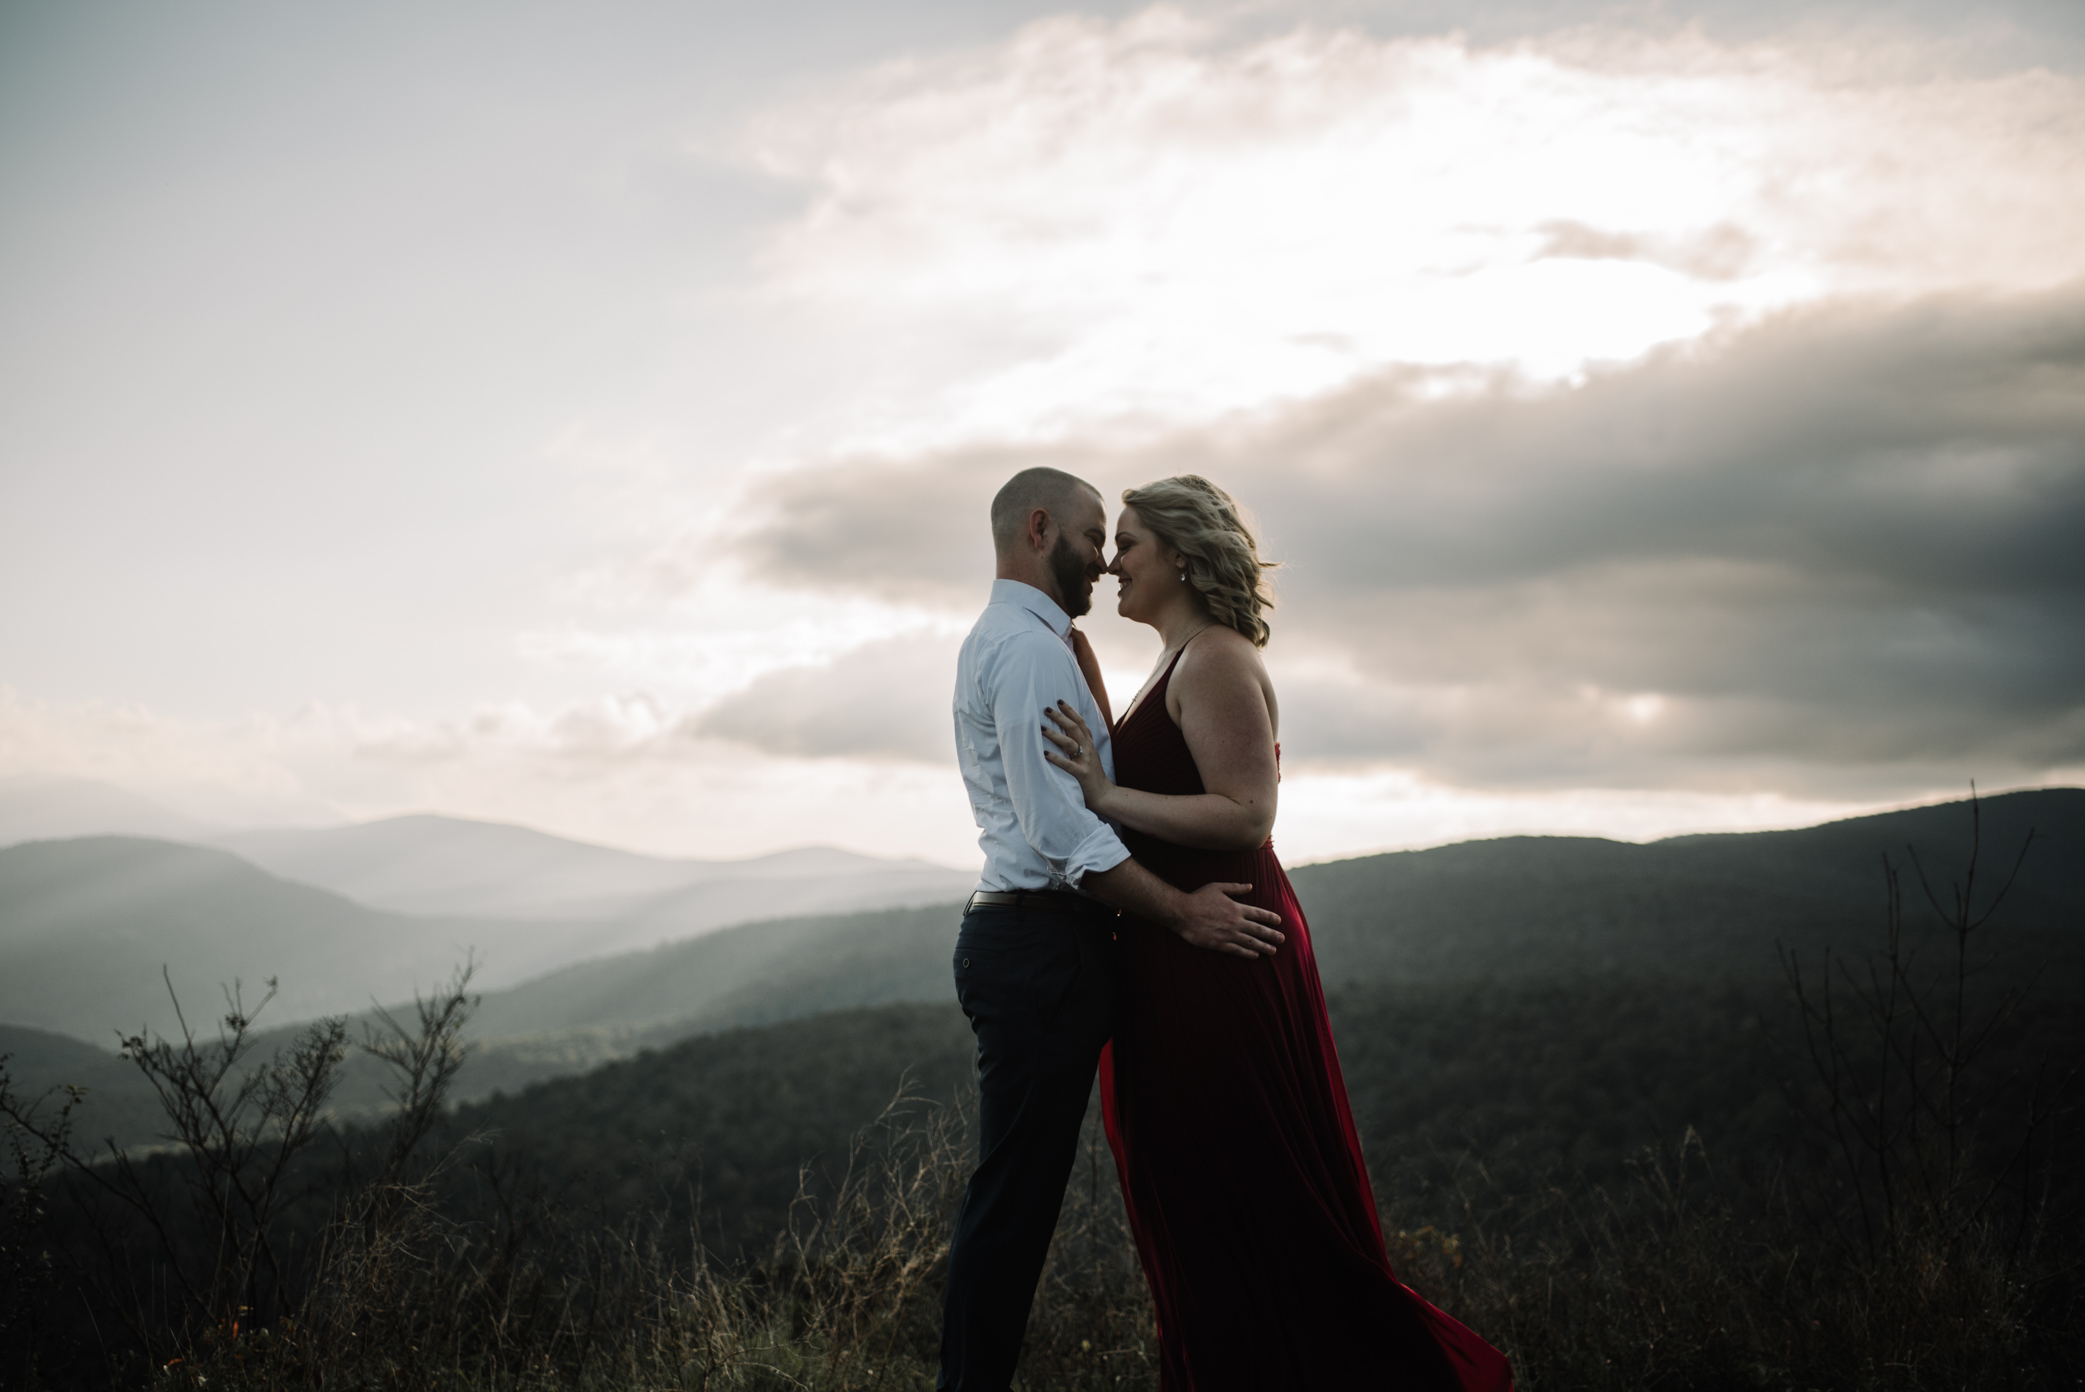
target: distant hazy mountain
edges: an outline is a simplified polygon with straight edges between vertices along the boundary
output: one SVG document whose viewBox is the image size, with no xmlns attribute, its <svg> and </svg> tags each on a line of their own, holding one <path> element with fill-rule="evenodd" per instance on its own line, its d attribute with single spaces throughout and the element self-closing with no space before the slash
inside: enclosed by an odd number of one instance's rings
<svg viewBox="0 0 2085 1392">
<path fill-rule="evenodd" d="M 243 978 L 251 1005 L 268 976 L 279 977 L 281 993 L 264 1019 L 286 1022 L 319 1014 L 356 1011 L 442 980 L 472 947 L 487 960 L 489 982 L 511 981 L 572 959 L 593 925 L 560 922 L 411 917 L 369 908 L 323 890 L 278 880 L 226 851 L 136 838 L 92 837 L 27 843 L 0 851 L 0 1020 L 102 1041 L 146 1022 L 163 1031 L 173 1027 L 160 967 L 167 964 L 191 1023 L 206 1031 L 224 1008 L 219 984 Z"/>
<path fill-rule="evenodd" d="M 119 835 L 195 841 L 221 830 L 172 811 L 152 801 L 106 783 L 75 778 L 0 777 L 0 847 L 32 840 L 61 839 L 92 835 Z"/>
<path fill-rule="evenodd" d="M 802 848 L 737 862 L 659 858 L 573 841 L 518 826 L 422 815 L 319 830 L 266 830 L 219 836 L 215 842 L 279 876 L 325 888 L 373 906 L 406 913 L 617 921 L 624 928 L 602 942 L 597 951 L 650 943 L 756 917 L 922 902 L 967 893 L 976 875 L 916 860 L 883 860 L 831 848 Z"/>
<path fill-rule="evenodd" d="M 603 954 L 626 952 L 751 919 L 951 898 L 970 888 L 972 876 L 921 862 L 880 861 L 832 849 L 810 848 L 738 862 L 672 861 L 588 846 L 520 828 L 416 816 L 324 832 L 261 832 L 231 837 L 235 846 L 269 860 L 274 875 L 227 849 L 112 836 L 27 841 L 0 851 L 0 1020 L 104 1042 L 118 1029 L 173 1027 L 160 967 L 167 965 L 193 1024 L 212 1020 L 223 1010 L 219 985 L 240 977 L 253 1001 L 270 975 L 282 989 L 265 1018 L 271 1022 L 361 1010 L 443 980 L 468 951 L 480 961 L 479 985 L 497 989 Z M 419 903 L 421 913 L 402 913 L 399 903 Z"/>
</svg>

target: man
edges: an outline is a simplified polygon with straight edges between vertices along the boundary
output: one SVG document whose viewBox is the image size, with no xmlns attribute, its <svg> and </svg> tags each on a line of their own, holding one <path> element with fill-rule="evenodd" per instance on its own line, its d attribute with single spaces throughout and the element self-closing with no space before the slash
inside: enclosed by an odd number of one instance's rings
<svg viewBox="0 0 2085 1392">
<path fill-rule="evenodd" d="M 1120 910 L 1177 933 L 1197 947 L 1246 955 L 1270 954 L 1282 940 L 1277 914 L 1237 903 L 1216 884 L 1183 894 L 1134 862 L 1113 828 L 1086 809 L 1076 780 L 1044 759 L 1043 712 L 1061 699 L 1072 703 L 1095 733 L 1103 768 L 1113 777 L 1109 724 L 1084 673 L 1098 670 L 1072 619 L 1088 613 L 1106 539 L 1106 516 L 1098 490 L 1062 470 L 1035 467 L 1015 475 L 995 497 L 990 514 L 998 565 L 990 601 L 960 652 L 954 704 L 957 751 L 986 858 L 979 888 L 966 907 L 954 959 L 957 994 L 978 1039 L 980 1154 L 956 1221 L 948 1269 L 940 1386 L 948 1392 L 1007 1392 L 1072 1163 L 1101 1049 L 1112 1032 L 1116 993 L 1114 939 Z"/>
</svg>

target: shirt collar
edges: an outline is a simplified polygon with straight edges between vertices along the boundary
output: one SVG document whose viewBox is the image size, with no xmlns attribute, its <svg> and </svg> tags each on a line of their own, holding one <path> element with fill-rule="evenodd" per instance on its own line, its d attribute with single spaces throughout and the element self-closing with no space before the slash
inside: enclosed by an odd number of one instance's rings
<svg viewBox="0 0 2085 1392">
<path fill-rule="evenodd" d="M 1055 601 L 1038 589 L 1023 582 L 1003 578 L 994 580 L 990 598 L 991 604 L 1007 604 L 1024 608 L 1040 617 L 1059 638 L 1067 641 L 1072 620 Z"/>
</svg>

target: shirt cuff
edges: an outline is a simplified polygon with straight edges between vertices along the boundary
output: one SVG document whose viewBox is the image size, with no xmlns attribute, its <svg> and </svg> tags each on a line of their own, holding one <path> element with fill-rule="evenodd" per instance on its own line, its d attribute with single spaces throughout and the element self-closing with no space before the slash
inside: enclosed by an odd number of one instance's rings
<svg viewBox="0 0 2085 1392">
<path fill-rule="evenodd" d="M 1064 876 L 1076 889 L 1087 874 L 1111 870 L 1129 859 L 1130 853 L 1113 828 L 1103 822 L 1076 847 L 1067 861 Z"/>
</svg>

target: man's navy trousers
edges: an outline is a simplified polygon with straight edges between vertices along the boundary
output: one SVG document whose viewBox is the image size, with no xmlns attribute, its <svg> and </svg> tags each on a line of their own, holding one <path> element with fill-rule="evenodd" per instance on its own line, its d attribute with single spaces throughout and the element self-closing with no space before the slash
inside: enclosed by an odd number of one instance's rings
<svg viewBox="0 0 2085 1392">
<path fill-rule="evenodd" d="M 1096 912 L 1005 906 L 976 906 L 963 917 L 953 961 L 958 997 L 977 1037 L 979 1078 L 980 1158 L 957 1215 L 949 1258 L 939 1387 L 946 1392 L 1008 1392 L 1030 1309 L 1062 1203 L 1102 1049 L 1112 1034 L 1119 991 L 1114 933 L 1119 921 L 1096 904 Z"/>
</svg>

